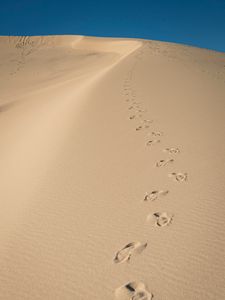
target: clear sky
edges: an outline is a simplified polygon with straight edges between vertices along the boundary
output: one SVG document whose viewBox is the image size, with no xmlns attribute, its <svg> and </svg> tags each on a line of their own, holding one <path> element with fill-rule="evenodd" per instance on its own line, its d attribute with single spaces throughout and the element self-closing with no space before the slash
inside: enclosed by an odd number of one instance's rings
<svg viewBox="0 0 225 300">
<path fill-rule="evenodd" d="M 2 0 L 0 6 L 0 35 L 36 35 L 59 34 L 69 34 L 118 37 L 133 37 L 176 42 L 212 49 L 225 52 L 225 0 L 119 0 L 35 0 Z"/>
</svg>

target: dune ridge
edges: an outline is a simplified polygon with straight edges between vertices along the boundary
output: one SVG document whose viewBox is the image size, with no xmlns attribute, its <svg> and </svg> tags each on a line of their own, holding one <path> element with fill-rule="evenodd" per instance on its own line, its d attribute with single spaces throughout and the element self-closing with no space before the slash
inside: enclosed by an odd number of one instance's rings
<svg viewBox="0 0 225 300">
<path fill-rule="evenodd" d="M 162 42 L 137 39 L 120 39 L 77 36 L 46 36 L 42 37 L 0 37 L 0 128 L 1 132 L 0 151 L 1 204 L 0 215 L 1 224 L 0 239 L 0 299 L 99 299 L 134 300 L 223 299 L 225 291 L 224 277 L 225 271 L 224 255 L 225 241 L 223 233 L 225 227 L 224 212 L 225 144 L 223 140 L 225 133 L 225 54 L 209 50 Z"/>
</svg>

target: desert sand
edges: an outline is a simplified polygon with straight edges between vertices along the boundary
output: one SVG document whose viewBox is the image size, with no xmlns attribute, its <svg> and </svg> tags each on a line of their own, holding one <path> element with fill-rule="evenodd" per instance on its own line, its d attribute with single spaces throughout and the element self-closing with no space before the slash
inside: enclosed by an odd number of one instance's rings
<svg viewBox="0 0 225 300">
<path fill-rule="evenodd" d="M 92 300 L 225 300 L 225 216 L 225 53 L 175 44 L 141 39 L 119 39 L 76 36 L 59 36 L 25 37 L 0 37 L 0 246 L 0 300 L 57 300 Z"/>
</svg>

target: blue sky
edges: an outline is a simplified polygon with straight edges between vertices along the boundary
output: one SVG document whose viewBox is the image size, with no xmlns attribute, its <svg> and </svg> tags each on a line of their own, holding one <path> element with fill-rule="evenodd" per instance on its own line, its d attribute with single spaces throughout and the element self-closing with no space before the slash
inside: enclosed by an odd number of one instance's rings
<svg viewBox="0 0 225 300">
<path fill-rule="evenodd" d="M 158 40 L 168 41 L 193 45 L 225 52 L 225 0 L 139 0 L 135 1 L 121 0 L 104 0 L 60 0 L 8 0 L 1 3 L 0 10 L 0 35 L 36 35 L 59 34 L 71 34 L 101 36 L 126 37 L 135 37 Z"/>
</svg>

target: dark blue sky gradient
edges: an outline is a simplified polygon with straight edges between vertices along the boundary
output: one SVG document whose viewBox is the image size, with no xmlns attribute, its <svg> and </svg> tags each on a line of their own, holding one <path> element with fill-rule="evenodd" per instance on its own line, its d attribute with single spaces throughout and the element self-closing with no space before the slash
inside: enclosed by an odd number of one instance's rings
<svg viewBox="0 0 225 300">
<path fill-rule="evenodd" d="M 0 4 L 0 35 L 37 35 L 60 34 L 69 34 L 118 37 L 134 37 L 175 42 L 182 43 L 225 52 L 225 0 L 139 0 L 135 1 L 121 0 L 91 0 L 54 0 L 6 0 Z"/>
</svg>

